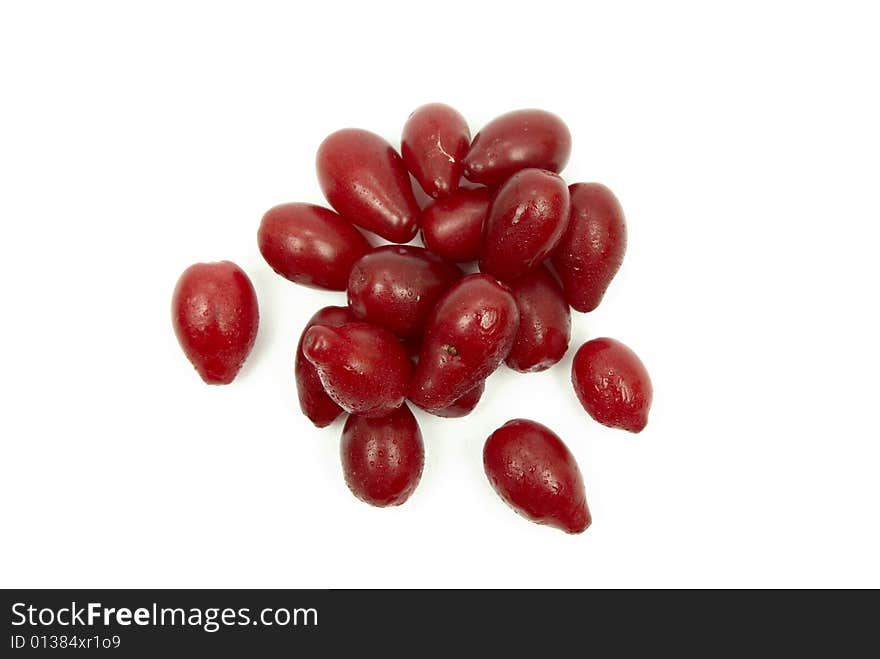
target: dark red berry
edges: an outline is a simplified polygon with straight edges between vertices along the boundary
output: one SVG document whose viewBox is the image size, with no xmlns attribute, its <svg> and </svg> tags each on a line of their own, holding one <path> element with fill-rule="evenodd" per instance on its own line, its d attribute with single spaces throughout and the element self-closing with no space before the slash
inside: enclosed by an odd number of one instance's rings
<svg viewBox="0 0 880 659">
<path fill-rule="evenodd" d="M 598 306 L 624 258 L 627 240 L 626 225 L 622 209 L 612 192 L 603 185 L 595 183 L 579 183 L 569 186 L 571 207 L 569 224 L 552 256 L 552 262 L 562 282 L 566 298 L 571 307 L 582 312 L 592 311 Z"/>
<path fill-rule="evenodd" d="M 488 275 L 477 274 L 465 277 L 451 287 L 435 307 L 427 324 L 417 366 L 411 381 L 409 396 L 413 403 L 430 412 L 449 407 L 494 372 L 511 350 L 519 321 L 519 315 L 514 298 L 507 288 Z"/>
<path fill-rule="evenodd" d="M 489 122 L 474 138 L 470 149 L 464 160 L 464 174 L 469 180 L 491 187 L 497 187 L 518 171 L 528 168 L 539 168 L 559 173 L 567 162 L 571 151 L 571 136 L 567 127 L 559 117 L 543 110 L 527 109 L 507 113 Z"/>
<path fill-rule="evenodd" d="M 571 333 L 570 310 L 559 284 L 543 264 L 536 269 L 507 283 L 516 301 L 520 317 L 519 326 L 514 344 L 505 361 L 510 368 L 522 372 L 539 372 L 547 369 L 561 360 L 568 348 Z"/>
<path fill-rule="evenodd" d="M 480 253 L 484 224 L 488 214 L 492 196 L 486 188 L 460 188 L 448 197 L 434 201 L 424 209 L 422 219 L 422 239 L 426 248 L 448 261 L 460 263 L 478 260 Z"/>
<path fill-rule="evenodd" d="M 420 210 L 413 193 L 408 172 L 399 155 L 389 143 L 379 136 L 366 130 L 350 128 L 338 131 L 328 136 L 320 146 L 317 154 L 316 167 L 320 186 L 329 203 L 346 219 L 393 242 L 406 243 L 413 239 L 417 233 Z"/>
<path fill-rule="evenodd" d="M 599 338 L 584 343 L 575 355 L 572 367 L 572 382 L 577 396 L 584 408 L 595 420 L 604 425 L 637 433 L 644 429 L 647 423 L 653 395 L 652 384 L 646 369 L 636 354 L 624 344 L 609 338 Z"/>
<path fill-rule="evenodd" d="M 485 389 L 485 381 L 481 381 L 472 389 L 448 406 L 444 408 L 430 412 L 436 416 L 446 418 L 460 418 L 468 415 L 474 410 L 481 399 Z"/>
<path fill-rule="evenodd" d="M 297 348 L 295 363 L 295 376 L 299 401 L 302 412 L 319 428 L 329 425 L 344 411 L 326 392 L 314 365 L 307 360 L 303 352 L 303 343 L 306 332 L 315 325 L 338 327 L 358 320 L 348 307 L 328 306 L 316 312 L 308 322 L 301 335 Z"/>
<path fill-rule="evenodd" d="M 328 395 L 347 412 L 368 417 L 380 417 L 391 413 L 403 404 L 412 367 L 410 359 L 397 337 L 385 330 L 366 323 L 358 322 L 335 327 L 316 325 L 307 330 L 303 340 L 303 354 L 315 367 Z"/>
<path fill-rule="evenodd" d="M 258 244 L 263 257 L 274 271 L 290 280 L 303 285 L 332 290 L 345 290 L 352 264 L 370 249 L 370 245 L 361 233 L 347 221 L 332 211 L 315 205 L 302 203 L 288 203 L 271 208 L 263 217 L 258 233 Z"/>
<path fill-rule="evenodd" d="M 372 250 L 356 262 L 352 268 L 348 284 L 348 303 L 352 310 L 359 318 L 386 329 L 403 338 L 411 339 L 420 337 L 428 317 L 437 301 L 450 286 L 462 276 L 461 269 L 420 247 L 387 245 Z"/>
<path fill-rule="evenodd" d="M 574 457 L 559 437 L 548 428 L 536 422 L 524 419 L 515 419 L 506 423 L 488 438 L 483 451 L 484 469 L 493 488 L 515 511 L 530 521 L 555 527 L 572 534 L 581 533 L 591 525 L 591 517 L 587 504 L 582 476 Z"/>
<path fill-rule="evenodd" d="M 404 162 L 426 194 L 434 198 L 447 196 L 458 188 L 463 169 L 463 158 L 467 154 L 470 143 L 470 132 L 466 121 L 460 113 L 447 105 L 439 103 L 432 103 L 420 107 L 411 114 L 404 127 L 401 140 L 401 154 Z"/>
<path fill-rule="evenodd" d="M 407 406 L 403 405 L 393 413 L 381 418 L 374 419 L 351 415 L 347 419 L 343 431 L 340 451 L 345 481 L 352 492 L 364 502 L 380 507 L 400 505 L 408 499 L 418 485 L 424 466 L 424 450 L 422 436 L 416 420 Z"/>
<path fill-rule="evenodd" d="M 557 175 L 544 170 L 526 169 L 512 176 L 498 191 L 492 203 L 485 226 L 480 263 L 480 269 L 505 281 L 521 276 L 537 267 L 557 245 L 565 230 L 569 220 L 569 192 L 563 180 Z"/>
<path fill-rule="evenodd" d="M 209 263 L 199 263 L 191 266 L 181 275 L 174 290 L 172 304 L 172 320 L 175 333 L 184 352 L 203 380 L 209 384 L 228 384 L 234 380 L 254 345 L 259 325 L 259 310 L 255 291 L 250 280 L 243 270 L 229 261 Z"/>
</svg>

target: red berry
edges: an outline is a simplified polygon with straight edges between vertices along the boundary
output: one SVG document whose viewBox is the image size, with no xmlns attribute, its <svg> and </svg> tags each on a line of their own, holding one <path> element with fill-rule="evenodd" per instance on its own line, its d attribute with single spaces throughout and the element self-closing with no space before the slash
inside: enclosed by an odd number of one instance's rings
<svg viewBox="0 0 880 659">
<path fill-rule="evenodd" d="M 582 477 L 576 461 L 562 440 L 548 428 L 536 422 L 524 419 L 515 419 L 506 423 L 488 438 L 483 453 L 484 468 L 491 485 L 504 501 L 523 517 L 539 524 L 545 524 L 573 534 L 584 532 L 591 524 Z"/>
<path fill-rule="evenodd" d="M 464 160 L 464 176 L 471 181 L 495 188 L 519 170 L 529 168 L 539 168 L 559 173 L 568 161 L 571 150 L 571 136 L 567 127 L 559 117 L 543 110 L 527 109 L 507 113 L 491 121 L 475 136 L 469 151 Z"/>
<path fill-rule="evenodd" d="M 447 196 L 458 188 L 463 169 L 463 158 L 467 154 L 470 143 L 470 132 L 466 121 L 460 113 L 447 105 L 439 103 L 432 103 L 420 107 L 411 114 L 404 127 L 401 140 L 401 155 L 406 166 L 418 182 L 426 194 L 434 198 Z"/>
<path fill-rule="evenodd" d="M 510 368 L 522 372 L 539 372 L 547 369 L 561 360 L 568 348 L 571 328 L 569 307 L 563 295 L 562 288 L 543 264 L 531 272 L 508 283 L 516 301 L 520 317 L 519 327 L 514 344 L 505 362 Z"/>
<path fill-rule="evenodd" d="M 624 344 L 609 338 L 599 338 L 586 342 L 575 355 L 572 367 L 572 382 L 577 396 L 586 411 L 601 424 L 638 433 L 646 426 L 652 401 L 652 384 L 646 369 L 636 354 Z"/>
<path fill-rule="evenodd" d="M 393 242 L 406 243 L 413 239 L 417 233 L 420 210 L 413 193 L 408 172 L 400 157 L 391 145 L 378 135 L 365 130 L 349 128 L 338 131 L 327 137 L 317 151 L 316 166 L 320 186 L 329 203 L 345 218 Z"/>
<path fill-rule="evenodd" d="M 451 287 L 437 304 L 427 324 L 417 365 L 410 384 L 409 397 L 418 406 L 431 412 L 449 407 L 494 372 L 510 351 L 516 334 L 519 317 L 514 298 L 508 289 L 488 275 L 475 274 L 465 277 Z"/>
<path fill-rule="evenodd" d="M 475 387 L 448 406 L 444 408 L 430 412 L 436 416 L 446 418 L 458 418 L 466 416 L 472 412 L 480 401 L 485 389 L 485 381 L 481 381 Z"/>
<path fill-rule="evenodd" d="M 424 209 L 422 217 L 422 240 L 427 248 L 446 260 L 459 263 L 478 260 L 482 242 L 483 227 L 490 208 L 492 196 L 486 188 L 460 188 L 449 196 L 432 202 Z"/>
<path fill-rule="evenodd" d="M 172 304 L 172 320 L 175 333 L 184 352 L 203 380 L 209 384 L 227 384 L 233 381 L 254 345 L 259 325 L 259 310 L 255 291 L 250 280 L 243 270 L 229 261 L 193 264 L 181 275 L 174 290 Z"/>
<path fill-rule="evenodd" d="M 499 190 L 492 204 L 485 226 L 480 264 L 480 269 L 506 281 L 519 277 L 538 266 L 557 245 L 565 230 L 569 220 L 569 193 L 564 181 L 557 175 L 544 170 L 526 169 L 512 176 Z"/>
<path fill-rule="evenodd" d="M 569 187 L 571 204 L 570 219 L 567 229 L 552 255 L 552 262 L 562 282 L 566 298 L 571 307 L 582 312 L 592 311 L 599 305 L 609 285 L 622 263 L 627 243 L 626 225 L 622 209 L 612 192 L 605 186 L 595 183 L 577 183 Z"/>
<path fill-rule="evenodd" d="M 374 419 L 351 415 L 347 419 L 343 431 L 340 451 L 345 480 L 352 493 L 364 502 L 380 507 L 400 505 L 408 499 L 418 485 L 424 466 L 424 450 L 422 436 L 416 420 L 407 406 L 403 405 L 391 414 L 382 418 Z"/>
<path fill-rule="evenodd" d="M 275 272 L 294 282 L 308 286 L 333 290 L 345 290 L 352 264 L 371 248 L 366 238 L 346 220 L 330 210 L 315 205 L 302 203 L 288 203 L 271 208 L 262 219 L 258 233 L 258 245 L 262 255 Z"/>
<path fill-rule="evenodd" d="M 304 328 L 297 347 L 295 362 L 295 376 L 299 401 L 302 412 L 319 428 L 325 427 L 331 423 L 344 411 L 326 392 L 314 365 L 307 360 L 303 352 L 303 343 L 306 332 L 317 324 L 335 328 L 358 320 L 348 307 L 328 306 L 315 313 Z"/>
<path fill-rule="evenodd" d="M 383 329 L 364 323 L 357 322 L 335 327 L 316 325 L 307 330 L 303 342 L 303 354 L 315 367 L 328 395 L 347 412 L 368 417 L 382 417 L 392 412 L 403 404 L 411 371 L 411 362 L 404 348 L 395 336 Z"/>
<path fill-rule="evenodd" d="M 420 336 L 430 313 L 438 300 L 447 289 L 462 276 L 461 269 L 420 247 L 388 245 L 376 248 L 359 259 L 352 268 L 348 284 L 348 303 L 352 310 L 359 318 L 388 330 L 403 338 L 412 339 Z"/>
</svg>

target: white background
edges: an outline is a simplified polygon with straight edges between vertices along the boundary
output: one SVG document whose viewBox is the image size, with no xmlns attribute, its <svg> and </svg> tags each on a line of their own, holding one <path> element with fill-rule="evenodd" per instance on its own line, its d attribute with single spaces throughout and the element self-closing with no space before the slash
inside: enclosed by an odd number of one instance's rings
<svg viewBox="0 0 880 659">
<path fill-rule="evenodd" d="M 0 462 L 0 585 L 122 587 L 535 587 L 880 586 L 877 267 L 880 214 L 879 25 L 869 3 L 566 3 L 536 2 L 351 3 L 78 3 L 4 2 L 0 13 L 0 220 L 2 224 L 2 458 Z M 649 427 L 639 436 L 603 428 L 581 411 L 568 381 L 571 355 L 544 375 L 494 374 L 478 412 L 461 420 L 440 420 L 418 413 L 428 452 L 425 474 L 414 496 L 400 509 L 374 509 L 354 499 L 344 484 L 337 454 L 341 422 L 317 431 L 298 411 L 292 374 L 294 348 L 306 318 L 323 305 L 344 303 L 344 296 L 301 288 L 275 275 L 259 256 L 255 235 L 262 212 L 278 202 L 323 202 L 313 170 L 315 148 L 330 131 L 347 126 L 368 127 L 396 143 L 409 111 L 437 99 L 465 113 L 473 131 L 503 111 L 537 105 L 562 115 L 575 137 L 567 180 L 602 181 L 616 191 L 628 216 L 630 239 L 624 266 L 598 311 L 575 317 L 573 344 L 606 334 L 638 351 L 654 377 L 655 397 Z M 494 428 L 520 415 L 549 424 L 568 442 L 584 473 L 595 524 L 575 537 L 523 521 L 492 492 L 482 470 L 481 445 Z M 261 326 L 255 350 L 235 384 L 205 387 L 183 356 L 170 329 L 170 296 L 179 273 L 192 262 L 231 259 L 248 271 L 260 296 Z"/>
</svg>

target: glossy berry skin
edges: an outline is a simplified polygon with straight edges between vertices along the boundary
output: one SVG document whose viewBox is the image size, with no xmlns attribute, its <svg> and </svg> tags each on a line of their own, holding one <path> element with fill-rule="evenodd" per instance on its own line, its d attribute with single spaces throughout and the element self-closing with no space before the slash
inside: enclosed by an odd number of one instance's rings
<svg viewBox="0 0 880 659">
<path fill-rule="evenodd" d="M 347 419 L 343 430 L 340 452 L 345 480 L 352 493 L 362 501 L 377 507 L 395 506 L 404 503 L 411 495 L 420 481 L 424 464 L 424 449 L 422 436 L 417 422 L 408 406 L 404 405 L 384 418 L 374 419 L 351 415 Z"/>
<path fill-rule="evenodd" d="M 335 327 L 317 324 L 306 331 L 303 341 L 303 352 L 308 361 L 314 365 L 326 392 L 335 402 L 347 412 L 368 417 L 381 417 L 391 413 L 403 404 L 411 371 L 411 361 L 398 339 L 386 330 L 365 323 L 357 322 Z"/>
<path fill-rule="evenodd" d="M 303 331 L 298 344 L 295 362 L 295 377 L 300 408 L 305 416 L 309 418 L 316 427 L 322 428 L 328 426 L 344 411 L 326 392 L 314 365 L 306 359 L 303 349 L 304 338 L 307 331 L 316 324 L 331 327 L 338 327 L 358 320 L 348 307 L 329 306 L 321 309 L 312 316 Z"/>
<path fill-rule="evenodd" d="M 426 248 L 446 260 L 458 263 L 474 261 L 479 258 L 482 241 L 483 229 L 492 199 L 491 193 L 485 188 L 460 188 L 448 197 L 434 201 L 423 210 L 422 221 L 422 239 Z"/>
<path fill-rule="evenodd" d="M 481 381 L 472 389 L 447 407 L 431 412 L 433 415 L 444 418 L 460 418 L 468 415 L 474 410 L 481 399 L 485 389 L 485 381 Z"/>
<path fill-rule="evenodd" d="M 624 344 L 609 338 L 599 338 L 584 343 L 575 355 L 572 367 L 572 382 L 577 396 L 584 408 L 595 420 L 604 425 L 637 433 L 644 429 L 647 423 L 653 395 L 652 383 L 646 369 L 636 354 Z"/>
<path fill-rule="evenodd" d="M 489 122 L 474 138 L 469 151 L 464 160 L 464 175 L 469 180 L 493 188 L 500 185 L 516 172 L 528 168 L 539 168 L 559 173 L 568 161 L 571 150 L 571 135 L 565 123 L 554 114 L 539 109 L 526 109 L 507 113 Z"/>
<path fill-rule="evenodd" d="M 361 319 L 389 330 L 401 338 L 410 339 L 419 337 L 435 304 L 450 286 L 462 276 L 461 269 L 420 247 L 408 246 L 386 245 L 374 249 L 357 261 L 352 268 L 348 284 L 348 303 L 353 312 Z"/>
<path fill-rule="evenodd" d="M 316 205 L 301 203 L 289 203 L 274 207 L 263 216 L 258 232 L 258 245 L 262 255 L 275 272 L 296 283 L 311 287 L 333 290 L 345 290 L 352 264 L 369 250 L 370 246 L 365 237 L 347 221 L 334 212 Z"/>
<path fill-rule="evenodd" d="M 570 219 L 567 229 L 552 255 L 551 259 L 563 285 L 567 301 L 576 311 L 587 312 L 594 310 L 600 303 L 610 283 L 620 267 L 624 257 L 627 241 L 626 223 L 622 209 L 617 199 L 607 187 L 596 183 L 577 183 L 570 186 Z"/>
<path fill-rule="evenodd" d="M 434 308 L 426 328 L 417 365 L 410 384 L 409 397 L 413 403 L 429 412 L 434 412 L 450 406 L 493 373 L 511 350 L 520 317 L 511 292 L 491 276 L 477 274 L 465 277 L 451 287 Z"/>
<path fill-rule="evenodd" d="M 548 428 L 536 422 L 524 419 L 515 419 L 506 423 L 489 437 L 484 447 L 483 458 L 485 472 L 492 486 L 506 503 L 528 520 L 560 529 L 571 534 L 581 533 L 589 527 L 592 520 L 587 504 L 583 480 L 576 461 L 562 440 Z"/>
<path fill-rule="evenodd" d="M 493 202 L 485 225 L 480 263 L 480 270 L 507 281 L 523 275 L 538 266 L 557 245 L 566 229 L 569 219 L 569 194 L 566 185 L 558 175 L 544 170 L 526 169 L 512 176 L 499 190 Z"/>
<path fill-rule="evenodd" d="M 404 243 L 413 239 L 417 233 L 420 210 L 413 193 L 408 172 L 400 156 L 388 142 L 379 136 L 366 130 L 350 128 L 337 131 L 326 138 L 317 151 L 316 166 L 320 187 L 331 206 L 348 220 L 393 242 Z"/>
<path fill-rule="evenodd" d="M 420 107 L 411 114 L 403 129 L 401 141 L 401 153 L 404 163 L 427 195 L 433 198 L 445 197 L 457 189 L 462 175 L 464 158 L 470 146 L 470 133 L 466 120 L 459 112 L 447 105 L 439 103 L 431 103 Z"/>
<path fill-rule="evenodd" d="M 172 323 L 178 341 L 185 354 L 205 383 L 219 385 L 232 383 L 252 349 L 258 332 L 259 312 L 255 290 L 246 273 L 234 263 L 227 261 L 218 262 L 194 264 L 184 271 L 177 282 L 172 298 Z"/>
<path fill-rule="evenodd" d="M 541 265 L 531 272 L 507 283 L 516 301 L 520 316 L 519 326 L 514 344 L 505 362 L 512 369 L 522 372 L 537 372 L 545 370 L 561 360 L 568 348 L 571 330 L 570 310 L 559 284 L 545 266 Z"/>
</svg>

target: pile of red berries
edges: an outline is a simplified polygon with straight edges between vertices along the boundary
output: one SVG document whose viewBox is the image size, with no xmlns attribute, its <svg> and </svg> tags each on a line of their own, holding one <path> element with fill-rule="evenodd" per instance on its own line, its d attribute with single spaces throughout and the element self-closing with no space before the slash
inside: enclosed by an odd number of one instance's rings
<svg viewBox="0 0 880 659">
<path fill-rule="evenodd" d="M 297 347 L 295 373 L 301 410 L 319 428 L 346 412 L 341 451 L 345 480 L 355 496 L 377 507 L 405 503 L 419 482 L 425 461 L 420 429 L 405 400 L 438 417 L 459 417 L 469 414 L 481 400 L 486 380 L 502 363 L 519 372 L 540 372 L 559 362 L 570 341 L 570 307 L 584 313 L 596 308 L 621 264 L 626 246 L 626 224 L 619 202 L 606 187 L 593 183 L 566 184 L 558 174 L 570 156 L 571 136 L 561 119 L 542 110 L 519 110 L 494 119 L 471 141 L 467 123 L 457 111 L 440 103 L 419 107 L 404 124 L 400 154 L 380 136 L 360 129 L 343 129 L 326 138 L 317 152 L 317 178 L 333 210 L 305 203 L 282 204 L 266 212 L 258 231 L 259 250 L 275 272 L 300 285 L 347 292 L 348 305 L 322 308 L 309 320 Z M 572 454 L 553 431 L 534 421 L 519 419 L 508 422 L 489 436 L 484 448 L 484 471 L 498 494 L 525 518 L 576 534 L 591 524 L 582 478 Z M 246 274 L 232 262 L 193 265 L 182 274 L 173 296 L 173 323 L 180 345 L 205 382 L 225 385 L 233 380 L 254 344 L 259 316 L 255 292 Z M 639 358 L 619 341 L 602 337 L 581 345 L 573 360 L 572 383 L 584 410 L 602 424 L 638 433 L 645 427 L 652 397 L 651 381 Z M 425 247 L 390 245 L 373 247 L 355 225 L 394 243 L 408 243 L 420 232 Z M 414 197 L 410 173 L 433 201 L 422 210 Z M 465 275 L 458 264 L 478 261 L 480 273 Z M 462 177 L 475 186 L 460 187 Z"/>
</svg>

